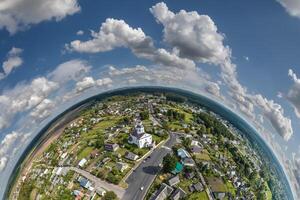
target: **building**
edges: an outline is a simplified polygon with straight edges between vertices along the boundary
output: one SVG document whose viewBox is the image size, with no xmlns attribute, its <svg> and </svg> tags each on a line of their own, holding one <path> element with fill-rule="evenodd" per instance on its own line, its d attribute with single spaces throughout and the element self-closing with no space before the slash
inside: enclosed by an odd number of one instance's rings
<svg viewBox="0 0 300 200">
<path fill-rule="evenodd" d="M 117 162 L 116 164 L 116 168 L 120 171 L 122 172 L 128 168 L 128 164 L 120 162 Z"/>
<path fill-rule="evenodd" d="M 128 139 L 128 143 L 137 145 L 139 148 L 143 148 L 152 146 L 152 135 L 147 133 L 145 133 L 144 126 L 143 126 L 141 121 L 140 121 L 135 125 L 134 129 L 130 135 Z"/>
<path fill-rule="evenodd" d="M 186 196 L 186 192 L 179 187 L 173 192 L 173 193 L 170 198 L 172 200 L 177 200 L 182 199 Z"/>
<path fill-rule="evenodd" d="M 180 173 L 183 169 L 183 165 L 179 162 L 177 162 L 174 171 L 173 169 L 171 173 L 176 174 Z"/>
<path fill-rule="evenodd" d="M 138 159 L 139 157 L 139 156 L 131 152 L 126 152 L 125 157 L 127 159 L 134 161 Z"/>
<path fill-rule="evenodd" d="M 179 148 L 177 151 L 178 158 L 179 157 L 182 159 L 186 158 L 190 158 L 191 157 L 189 153 L 184 149 L 183 148 Z"/>
<path fill-rule="evenodd" d="M 154 192 L 150 198 L 150 200 L 163 200 L 167 199 L 168 196 L 173 192 L 173 188 L 164 183 L 162 183 L 162 184 L 158 190 Z"/>
<path fill-rule="evenodd" d="M 185 166 L 194 167 L 195 165 L 195 161 L 191 158 L 185 158 L 181 160 L 182 164 Z"/>
<path fill-rule="evenodd" d="M 117 144 L 107 143 L 103 146 L 105 146 L 105 150 L 114 152 L 115 151 L 119 148 L 119 145 Z"/>
<path fill-rule="evenodd" d="M 87 189 L 91 189 L 89 188 L 93 185 L 91 183 L 88 179 L 84 178 L 82 178 L 82 177 L 78 179 L 80 186 Z"/>
<path fill-rule="evenodd" d="M 97 194 L 101 196 L 103 196 L 107 193 L 106 192 L 103 188 L 97 188 L 96 191 Z"/>
<path fill-rule="evenodd" d="M 177 176 L 175 176 L 171 178 L 168 180 L 168 184 L 171 186 L 173 186 L 179 183 L 180 181 L 178 174 Z"/>
<path fill-rule="evenodd" d="M 78 166 L 82 168 L 82 166 L 83 168 L 87 161 L 84 157 L 83 160 L 82 158 L 78 164 Z"/>
</svg>

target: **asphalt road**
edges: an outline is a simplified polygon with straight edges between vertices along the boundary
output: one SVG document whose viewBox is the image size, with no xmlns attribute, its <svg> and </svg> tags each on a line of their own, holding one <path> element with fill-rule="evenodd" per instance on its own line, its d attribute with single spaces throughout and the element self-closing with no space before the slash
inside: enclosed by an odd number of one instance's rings
<svg viewBox="0 0 300 200">
<path fill-rule="evenodd" d="M 154 180 L 156 176 L 160 169 L 159 164 L 162 163 L 163 157 L 167 154 L 171 152 L 172 145 L 173 146 L 176 142 L 176 134 L 170 132 L 170 136 L 169 140 L 165 143 L 165 145 L 154 150 L 150 156 L 145 162 L 143 161 L 132 173 L 127 179 L 126 181 L 128 184 L 128 188 L 127 188 L 123 197 L 122 200 L 142 200 L 145 196 L 151 184 Z M 144 187 L 143 191 L 140 187 Z"/>
</svg>

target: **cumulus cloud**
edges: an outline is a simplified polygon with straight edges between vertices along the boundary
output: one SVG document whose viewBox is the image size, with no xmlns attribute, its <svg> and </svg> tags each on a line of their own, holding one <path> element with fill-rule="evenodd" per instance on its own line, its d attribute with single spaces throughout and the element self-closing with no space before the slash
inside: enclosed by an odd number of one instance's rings
<svg viewBox="0 0 300 200">
<path fill-rule="evenodd" d="M 16 144 L 20 144 L 20 142 L 25 142 L 28 137 L 28 134 L 25 134 L 18 132 L 13 131 L 5 136 L 2 140 L 0 144 L 0 172 L 5 169 L 6 165 L 8 162 L 8 158 L 19 149 L 19 148 L 21 146 Z"/>
<path fill-rule="evenodd" d="M 66 82 L 70 80 L 79 80 L 89 72 L 91 68 L 91 66 L 85 61 L 77 59 L 75 59 L 63 63 L 57 66 L 55 70 L 54 70 L 48 75 L 49 79 L 54 80 L 52 81 L 63 83 L 61 82 Z"/>
<path fill-rule="evenodd" d="M 106 86 L 112 83 L 112 80 L 110 78 L 106 78 L 94 80 L 94 78 L 92 77 L 84 77 L 82 80 L 76 83 L 76 87 L 75 89 L 79 94 L 79 92 L 83 92 L 83 91 L 95 86 Z"/>
<path fill-rule="evenodd" d="M 298 0 L 277 0 L 277 2 L 278 2 L 285 8 L 289 15 L 291 15 L 291 16 L 300 18 L 300 1 Z"/>
<path fill-rule="evenodd" d="M 50 81 L 44 77 L 38 77 L 40 78 L 33 79 L 30 83 L 20 84 L 13 88 L 9 90 L 4 91 L 2 95 L 0 95 L 0 125 L 1 125 L 0 129 L 6 128 L 10 124 L 11 120 L 17 113 L 27 111 L 37 106 L 55 90 L 58 88 L 58 84 L 56 82 Z"/>
<path fill-rule="evenodd" d="M 209 82 L 205 88 L 205 91 L 214 96 L 219 98 L 223 98 L 220 92 L 220 87 L 217 83 L 211 82 Z"/>
<path fill-rule="evenodd" d="M 47 117 L 51 115 L 51 110 L 55 107 L 55 103 L 52 100 L 48 99 L 44 99 L 41 103 L 36 106 L 30 113 L 30 116 L 37 120 L 41 120 L 46 118 Z"/>
<path fill-rule="evenodd" d="M 114 68 L 116 67 L 110 66 L 109 69 L 109 75 L 113 76 L 120 75 L 129 74 L 131 75 L 137 73 L 143 72 L 147 72 L 149 71 L 147 67 L 141 65 L 137 65 L 137 66 L 129 68 L 128 67 L 119 69 Z"/>
<path fill-rule="evenodd" d="M 7 157 L 1 157 L 0 160 L 0 172 L 4 170 L 6 166 L 8 159 Z"/>
<path fill-rule="evenodd" d="M 283 108 L 272 100 L 269 100 L 265 98 L 261 95 L 255 95 L 254 94 L 253 99 L 254 100 L 256 105 L 261 109 L 264 115 L 270 122 L 277 132 L 282 136 L 284 140 L 288 141 L 291 137 L 293 133 L 293 131 L 291 123 L 291 119 L 284 117 L 284 112 Z"/>
<path fill-rule="evenodd" d="M 162 2 L 155 5 L 150 9 L 151 13 L 153 14 L 157 21 L 163 25 L 164 41 L 173 46 L 180 56 L 193 59 L 202 62 L 207 62 L 217 64 L 223 63 L 226 58 L 230 55 L 230 48 L 223 46 L 224 35 L 218 32 L 217 27 L 209 16 L 205 15 L 200 15 L 196 12 L 187 12 L 183 9 L 176 14 L 169 10 L 166 4 Z"/>
<path fill-rule="evenodd" d="M 285 94 L 286 99 L 291 103 L 294 108 L 295 113 L 298 118 L 300 118 L 300 80 L 297 76 L 293 71 L 292 69 L 289 69 L 288 75 L 290 76 L 293 82 L 293 85 L 289 90 L 287 94 L 286 96 Z"/>
<path fill-rule="evenodd" d="M 180 58 L 176 53 L 168 51 L 162 48 L 155 48 L 152 38 L 146 35 L 141 28 L 133 28 L 128 25 L 125 21 L 108 18 L 101 26 L 99 32 L 92 31 L 92 39 L 87 41 L 76 40 L 66 45 L 66 49 L 70 51 L 75 51 L 83 53 L 96 53 L 110 51 L 116 48 L 121 47 L 125 47 L 130 49 L 137 57 L 147 59 L 161 65 L 172 67 L 190 69 L 195 69 L 195 64 L 192 60 L 185 58 Z"/>
<path fill-rule="evenodd" d="M 82 30 L 78 30 L 76 33 L 76 35 L 83 35 L 84 33 L 84 31 Z"/>
<path fill-rule="evenodd" d="M 188 12 L 184 10 L 181 10 L 177 13 L 170 11 L 165 3 L 158 3 L 149 9 L 158 22 L 163 25 L 163 37 L 165 42 L 170 45 L 179 56 L 183 58 L 193 59 L 198 62 L 205 63 L 210 63 L 220 67 L 222 79 L 229 89 L 229 93 L 237 105 L 240 111 L 248 117 L 252 119 L 256 118 L 255 108 L 259 109 L 269 121 L 277 132 L 285 139 L 288 140 L 293 133 L 290 119 L 284 116 L 283 108 L 272 100 L 269 100 L 263 97 L 259 94 L 255 95 L 248 93 L 247 88 L 242 85 L 238 80 L 236 65 L 231 60 L 231 50 L 228 46 L 224 45 L 224 34 L 220 33 L 212 19 L 206 15 L 201 15 L 196 12 Z M 205 88 L 212 92 L 217 92 L 216 86 L 213 91 L 212 88 Z"/>
<path fill-rule="evenodd" d="M 32 0 L 28 1 L 22 0 L 2 0 L 0 3 L 0 28 L 5 29 L 11 34 L 13 34 L 20 30 L 28 27 L 33 24 L 37 24 L 43 21 L 52 20 L 58 21 L 64 18 L 68 15 L 72 15 L 80 11 L 80 7 L 78 4 L 77 0 Z"/>
<path fill-rule="evenodd" d="M 83 80 L 76 83 L 76 90 L 77 92 L 81 92 L 85 90 L 94 86 L 95 86 L 95 80 L 91 77 L 84 77 Z"/>
<path fill-rule="evenodd" d="M 7 56 L 7 60 L 3 62 L 2 66 L 3 72 L 4 73 L 0 73 L 0 80 L 6 77 L 15 69 L 22 65 L 23 61 L 23 60 L 20 56 L 23 50 L 19 48 L 13 47 L 12 48 L 8 53 Z"/>
</svg>

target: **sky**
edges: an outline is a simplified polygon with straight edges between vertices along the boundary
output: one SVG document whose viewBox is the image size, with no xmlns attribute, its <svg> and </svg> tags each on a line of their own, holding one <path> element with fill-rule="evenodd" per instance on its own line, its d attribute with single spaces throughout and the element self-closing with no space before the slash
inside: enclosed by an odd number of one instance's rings
<svg viewBox="0 0 300 200">
<path fill-rule="evenodd" d="M 230 0 L 226 1 L 212 0 L 169 1 L 143 1 L 133 0 L 129 1 L 65 0 L 1 0 L 0 5 L 0 173 L 1 184 L 5 184 L 16 161 L 26 146 L 44 125 L 69 106 L 94 94 L 126 86 L 153 85 L 176 87 L 196 92 L 209 97 L 221 103 L 237 113 L 255 127 L 279 159 L 288 177 L 296 198 L 300 183 L 296 180 L 300 175 L 300 122 L 300 2 L 296 0 L 254 0 L 250 1 Z"/>
</svg>

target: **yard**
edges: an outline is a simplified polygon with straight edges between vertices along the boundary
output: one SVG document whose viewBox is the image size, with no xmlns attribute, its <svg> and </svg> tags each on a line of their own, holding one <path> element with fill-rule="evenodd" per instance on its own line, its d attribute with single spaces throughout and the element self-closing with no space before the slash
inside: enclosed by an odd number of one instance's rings
<svg viewBox="0 0 300 200">
<path fill-rule="evenodd" d="M 201 191 L 203 192 L 198 192 L 192 193 L 192 194 L 188 196 L 187 200 L 209 200 L 209 199 L 205 191 Z"/>
<path fill-rule="evenodd" d="M 228 190 L 226 186 L 223 182 L 222 179 L 215 177 L 207 177 L 207 179 L 206 177 L 207 181 L 211 188 L 212 192 L 227 192 Z"/>
</svg>

